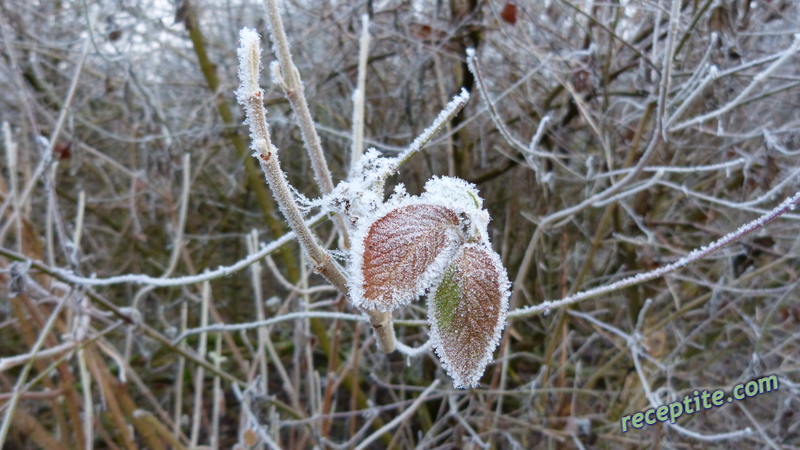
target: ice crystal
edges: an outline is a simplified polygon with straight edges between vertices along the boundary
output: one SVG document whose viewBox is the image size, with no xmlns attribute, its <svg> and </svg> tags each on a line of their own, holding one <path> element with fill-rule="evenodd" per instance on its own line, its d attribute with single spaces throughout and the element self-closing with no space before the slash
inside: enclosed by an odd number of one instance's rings
<svg viewBox="0 0 800 450">
<path fill-rule="evenodd" d="M 246 104 L 247 99 L 262 92 L 259 83 L 259 79 L 261 67 L 261 60 L 260 55 L 261 51 L 259 34 L 254 30 L 247 28 L 243 28 L 240 32 L 240 45 L 237 51 L 239 62 L 239 78 L 242 82 L 236 93 L 238 101 L 242 104 Z"/>
<path fill-rule="evenodd" d="M 488 242 L 487 228 L 490 218 L 487 211 L 482 209 L 483 200 L 479 196 L 477 189 L 474 185 L 458 178 L 448 177 L 434 177 L 425 184 L 425 191 L 420 197 L 426 202 L 450 207 L 463 215 L 462 224 L 468 240 L 479 240 Z"/>
<path fill-rule="evenodd" d="M 455 115 L 468 101 L 470 97 L 469 92 L 462 88 L 460 94 L 454 97 L 452 101 L 441 111 L 431 126 L 424 130 L 412 143 L 406 152 L 412 154 L 418 151 L 440 130 L 444 127 L 445 123 Z"/>
</svg>

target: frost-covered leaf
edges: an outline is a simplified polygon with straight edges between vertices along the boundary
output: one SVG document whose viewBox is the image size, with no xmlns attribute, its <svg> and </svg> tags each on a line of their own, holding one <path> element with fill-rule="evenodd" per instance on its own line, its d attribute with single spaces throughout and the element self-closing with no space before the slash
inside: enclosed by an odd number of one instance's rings
<svg viewBox="0 0 800 450">
<path fill-rule="evenodd" d="M 444 273 L 434 293 L 429 297 L 428 306 L 432 343 L 448 375 L 453 378 L 455 387 L 464 388 L 476 386 L 492 356 L 505 325 L 510 285 L 506 272 L 498 256 L 486 243 L 478 244 L 467 244 L 461 247 Z"/>
<path fill-rule="evenodd" d="M 443 204 L 458 209 L 468 211 L 481 209 L 483 201 L 479 196 L 476 186 L 460 178 L 448 177 L 439 177 L 435 176 L 425 183 L 424 191 L 421 197 L 430 203 Z"/>
<path fill-rule="evenodd" d="M 480 197 L 477 188 L 472 184 L 462 179 L 451 177 L 434 177 L 425 183 L 425 191 L 420 197 L 424 202 L 446 206 L 452 208 L 462 215 L 462 227 L 465 231 L 468 240 L 481 240 L 488 241 L 487 227 L 489 222 L 488 212 L 482 208 L 483 201 Z"/>
<path fill-rule="evenodd" d="M 360 225 L 353 237 L 351 272 L 351 298 L 356 306 L 388 311 L 406 304 L 422 295 L 439 278 L 458 247 L 462 242 L 460 217 L 453 209 L 438 205 L 405 202 L 388 210 L 373 221 Z"/>
</svg>

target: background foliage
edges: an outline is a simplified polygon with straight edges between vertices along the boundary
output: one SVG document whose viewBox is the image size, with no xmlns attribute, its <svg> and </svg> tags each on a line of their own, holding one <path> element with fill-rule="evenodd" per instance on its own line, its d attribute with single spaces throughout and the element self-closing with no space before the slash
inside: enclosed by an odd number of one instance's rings
<svg viewBox="0 0 800 450">
<path fill-rule="evenodd" d="M 198 274 L 245 259 L 252 229 L 265 244 L 288 232 L 249 151 L 243 114 L 235 102 L 237 32 L 245 25 L 267 34 L 260 2 L 121 0 L 4 1 L 0 6 L 0 121 L 5 123 L 0 188 L 0 388 L 7 448 L 262 447 L 257 427 L 284 448 L 354 446 L 397 417 L 401 421 L 375 435 L 374 448 L 503 448 L 697 446 L 708 440 L 719 446 L 790 448 L 800 446 L 798 255 L 798 216 L 790 214 L 721 251 L 673 275 L 542 315 L 512 318 L 479 390 L 455 391 L 430 350 L 415 358 L 379 352 L 365 323 L 302 317 L 255 330 L 194 335 L 177 345 L 172 341 L 182 330 L 206 323 L 243 323 L 293 312 L 354 310 L 305 265 L 295 241 L 285 245 L 268 260 L 208 282 L 177 282 L 163 288 L 140 276 L 103 286 L 80 280 L 135 274 L 167 278 Z M 798 189 L 800 60 L 795 54 L 800 24 L 797 3 L 786 1 L 589 2 L 452 0 L 448 1 L 282 2 L 283 20 L 335 182 L 347 178 L 362 13 L 371 15 L 365 125 L 367 144 L 391 155 L 407 146 L 463 86 L 474 94 L 470 103 L 444 132 L 394 178 L 415 195 L 432 175 L 455 175 L 476 184 L 493 219 L 489 231 L 513 282 L 512 310 L 605 284 L 665 265 L 758 217 Z M 667 402 L 703 390 L 726 389 L 767 374 L 777 374 L 781 390 L 680 418 L 680 428 L 658 425 L 621 433 L 619 418 L 649 408 L 647 391 Z M 264 76 L 271 132 L 290 182 L 309 198 L 318 196 L 301 138 L 284 93 Z M 418 347 L 428 340 L 424 306 L 418 303 L 395 315 L 399 342 Z M 468 47 L 476 48 L 494 115 L 464 59 Z M 321 239 L 337 247 L 330 221 L 315 228 Z M 616 195 L 585 201 L 621 181 Z M 241 402 L 231 383 L 237 379 L 246 395 Z M 419 396 L 437 378 L 443 382 Z"/>
</svg>

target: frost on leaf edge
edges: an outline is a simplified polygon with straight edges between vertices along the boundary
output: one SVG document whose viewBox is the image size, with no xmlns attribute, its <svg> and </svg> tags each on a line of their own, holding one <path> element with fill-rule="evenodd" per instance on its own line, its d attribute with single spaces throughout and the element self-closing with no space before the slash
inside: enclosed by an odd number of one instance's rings
<svg viewBox="0 0 800 450">
<path fill-rule="evenodd" d="M 483 201 L 477 188 L 474 184 L 460 178 L 445 176 L 433 176 L 425 185 L 421 198 L 432 204 L 448 207 L 462 215 L 462 222 L 469 240 L 475 240 L 489 242 L 488 233 L 488 226 L 490 219 L 488 211 L 483 208 Z"/>
<path fill-rule="evenodd" d="M 499 343 L 502 336 L 502 332 L 506 326 L 509 303 L 511 292 L 511 284 L 508 278 L 507 272 L 499 256 L 491 247 L 488 241 L 477 243 L 469 243 L 461 246 L 454 256 L 451 261 L 455 261 L 460 253 L 469 248 L 477 248 L 485 251 L 492 261 L 494 268 L 493 273 L 497 276 L 496 280 L 501 292 L 499 315 L 493 331 L 492 336 L 486 345 L 484 355 L 467 378 L 461 379 L 455 371 L 450 361 L 440 351 L 441 338 L 438 328 L 434 323 L 436 319 L 431 317 L 431 298 L 428 299 L 428 309 L 430 329 L 429 333 L 432 346 L 448 376 L 453 379 L 454 387 L 460 389 L 473 388 L 478 386 L 478 382 L 485 372 L 485 368 L 493 359 L 493 354 Z M 443 277 L 430 289 L 430 295 L 434 295 L 438 290 Z"/>
<path fill-rule="evenodd" d="M 425 295 L 432 286 L 437 283 L 460 247 L 461 242 L 457 242 L 438 255 L 421 276 L 419 281 L 416 285 L 416 290 L 397 297 L 393 306 L 387 307 L 364 298 L 363 260 L 365 251 L 364 243 L 371 228 L 374 224 L 396 209 L 414 205 L 428 205 L 444 207 L 448 206 L 429 202 L 418 196 L 396 195 L 380 206 L 368 216 L 360 218 L 352 235 L 350 253 L 350 259 L 347 270 L 349 276 L 348 287 L 351 301 L 355 307 L 388 312 L 407 305 Z"/>
</svg>

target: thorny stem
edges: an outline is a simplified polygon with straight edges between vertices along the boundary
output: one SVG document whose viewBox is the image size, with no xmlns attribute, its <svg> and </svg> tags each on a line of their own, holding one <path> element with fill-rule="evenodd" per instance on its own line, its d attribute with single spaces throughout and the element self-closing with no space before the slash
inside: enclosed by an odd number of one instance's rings
<svg viewBox="0 0 800 450">
<path fill-rule="evenodd" d="M 335 286 L 341 293 L 348 293 L 347 279 L 341 269 L 319 244 L 309 228 L 305 224 L 303 217 L 292 197 L 285 177 L 279 165 L 276 148 L 267 140 L 259 139 L 256 143 L 259 153 L 257 157 L 265 174 L 268 183 L 275 196 L 280 208 L 291 228 L 297 233 L 299 241 L 314 266 L 314 270 L 323 276 Z M 394 351 L 394 341 L 393 328 L 391 322 L 391 314 L 378 311 L 365 309 L 364 311 L 369 317 L 381 347 L 387 353 Z M 256 100 L 260 106 L 260 95 Z"/>
<path fill-rule="evenodd" d="M 270 187 L 273 191 L 283 213 L 291 228 L 296 231 L 299 240 L 316 270 L 324 276 L 339 289 L 346 292 L 347 279 L 341 271 L 335 264 L 327 253 L 319 244 L 310 229 L 305 225 L 302 214 L 293 200 L 288 184 L 280 167 L 277 156 L 277 149 L 265 140 L 259 139 L 255 144 L 258 150 L 257 156 Z"/>
<path fill-rule="evenodd" d="M 234 116 L 229 104 L 220 93 L 224 90 L 217 71 L 217 66 L 211 59 L 206 48 L 204 36 L 195 10 L 198 2 L 181 1 L 182 7 L 187 8 L 186 25 L 195 55 L 209 91 L 213 93 L 217 111 L 222 122 L 226 124 L 226 128 L 232 128 L 237 121 Z M 248 148 L 246 140 L 239 134 L 235 132 L 228 132 L 223 135 L 234 148 L 237 156 L 244 164 L 245 176 L 244 184 L 250 189 L 255 196 L 262 215 L 273 236 L 277 238 L 286 233 L 280 219 L 275 212 L 275 206 L 269 193 L 260 176 L 258 167 L 248 157 Z M 290 278 L 295 279 L 297 275 L 297 263 L 294 253 L 288 248 L 282 248 L 280 252 L 280 256 Z"/>
</svg>

